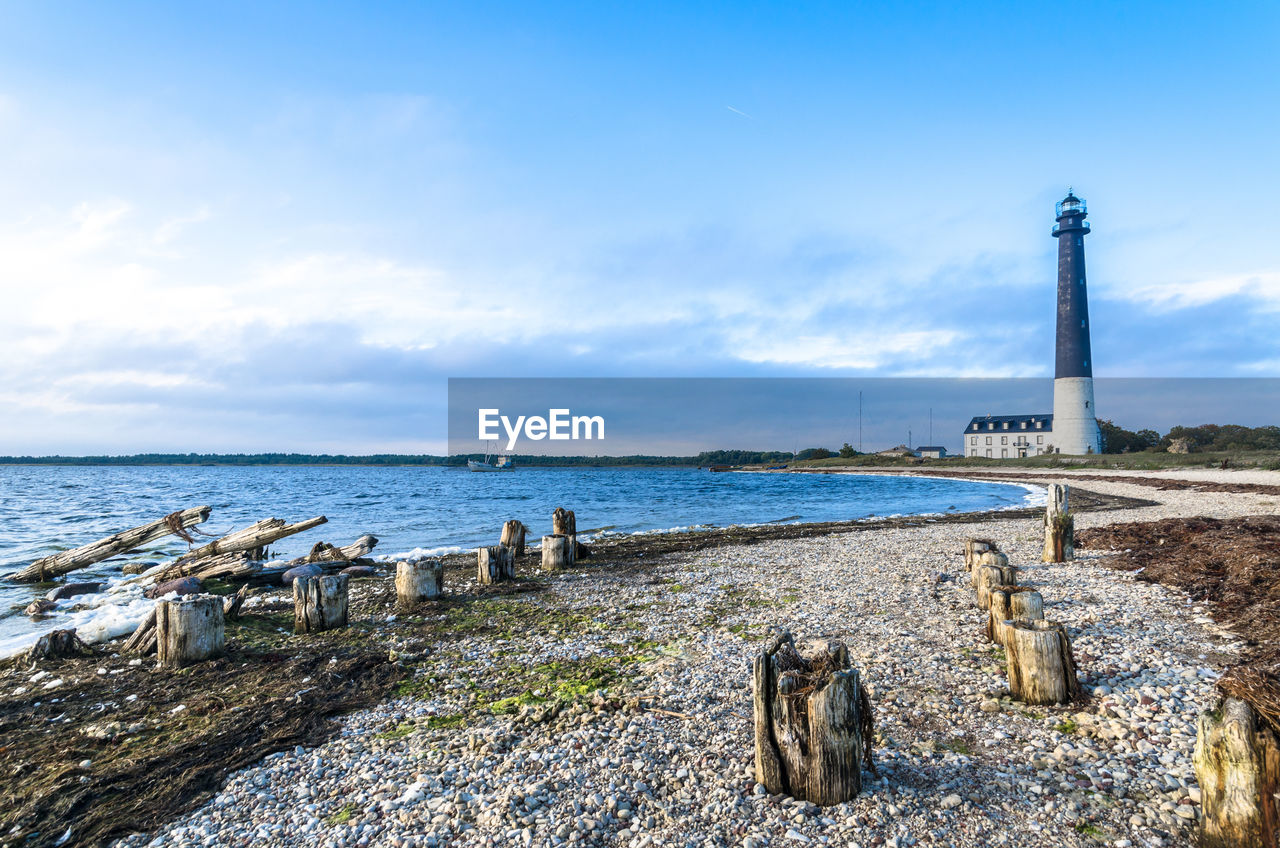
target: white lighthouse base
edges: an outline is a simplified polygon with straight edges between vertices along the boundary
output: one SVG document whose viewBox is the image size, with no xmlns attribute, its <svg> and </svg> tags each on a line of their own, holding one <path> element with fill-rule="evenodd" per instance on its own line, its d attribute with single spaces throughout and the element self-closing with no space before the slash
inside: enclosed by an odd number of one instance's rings
<svg viewBox="0 0 1280 848">
<path fill-rule="evenodd" d="M 1055 378 L 1054 385 L 1054 415 L 1052 429 L 1053 446 L 1061 454 L 1080 455 L 1101 453 L 1101 435 L 1094 406 L 1093 380 L 1089 377 Z"/>
</svg>

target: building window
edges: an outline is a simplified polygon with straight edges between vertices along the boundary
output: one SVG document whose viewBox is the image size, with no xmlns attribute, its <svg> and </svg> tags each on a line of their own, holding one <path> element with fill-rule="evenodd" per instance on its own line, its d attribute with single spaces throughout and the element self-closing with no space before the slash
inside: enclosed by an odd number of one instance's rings
<svg viewBox="0 0 1280 848">
<path fill-rule="evenodd" d="M 1043 444 L 1044 436 L 1042 435 L 1038 436 L 1037 437 L 1037 444 Z"/>
<path fill-rule="evenodd" d="M 1001 458 L 1008 458 L 1008 450 L 1006 449 L 1002 449 L 1001 454 Z"/>
<path fill-rule="evenodd" d="M 987 435 L 986 440 L 986 444 L 988 445 L 992 444 L 992 437 Z"/>
<path fill-rule="evenodd" d="M 1035 423 L 1036 429 L 1041 429 L 1044 423 L 1040 421 L 1036 421 Z"/>
<path fill-rule="evenodd" d="M 1002 427 L 1002 429 L 1009 429 L 1009 422 L 1003 422 Z"/>
<path fill-rule="evenodd" d="M 995 423 L 988 423 L 987 428 L 989 430 L 993 430 L 995 425 L 993 424 Z"/>
<path fill-rule="evenodd" d="M 991 449 L 987 449 L 986 452 L 986 457 L 991 459 L 992 453 Z"/>
<path fill-rule="evenodd" d="M 1008 437 L 1006 436 L 1002 436 L 1001 439 L 1001 444 L 1008 444 Z"/>
<path fill-rule="evenodd" d="M 970 444 L 972 445 L 976 445 L 977 443 L 977 437 L 975 436 L 971 436 L 970 440 Z"/>
<path fill-rule="evenodd" d="M 1024 422 L 1020 422 L 1020 428 L 1025 430 L 1026 428 L 1027 430 L 1027 421 L 1022 421 Z"/>
</svg>

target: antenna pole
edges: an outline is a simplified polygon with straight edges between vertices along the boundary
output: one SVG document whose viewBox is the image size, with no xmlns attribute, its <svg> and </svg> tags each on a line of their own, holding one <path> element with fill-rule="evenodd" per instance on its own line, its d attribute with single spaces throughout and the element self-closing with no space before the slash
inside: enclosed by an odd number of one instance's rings
<svg viewBox="0 0 1280 848">
<path fill-rule="evenodd" d="M 863 450 L 862 427 L 862 392 L 860 389 L 858 396 L 858 450 L 861 454 Z"/>
</svg>

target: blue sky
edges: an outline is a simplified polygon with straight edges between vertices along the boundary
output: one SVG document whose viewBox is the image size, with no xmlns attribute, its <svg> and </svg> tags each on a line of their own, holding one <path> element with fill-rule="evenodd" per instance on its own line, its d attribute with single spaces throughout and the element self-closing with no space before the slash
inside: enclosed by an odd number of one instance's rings
<svg viewBox="0 0 1280 848">
<path fill-rule="evenodd" d="M 454 376 L 1051 376 L 1055 261 L 1051 206 L 1071 184 L 1089 201 L 1094 232 L 1087 242 L 1095 363 L 1099 376 L 1268 377 L 1280 375 L 1280 241 L 1274 233 L 1280 138 L 1280 6 L 1165 4 L 544 4 L 0 4 L 0 334 L 0 454 L 215 450 L 443 451 L 446 377 Z"/>
</svg>

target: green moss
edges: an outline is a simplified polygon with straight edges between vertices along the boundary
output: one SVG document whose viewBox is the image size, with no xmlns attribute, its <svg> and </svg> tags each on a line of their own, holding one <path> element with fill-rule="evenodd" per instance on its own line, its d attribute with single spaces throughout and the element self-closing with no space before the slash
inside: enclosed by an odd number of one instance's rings
<svg viewBox="0 0 1280 848">
<path fill-rule="evenodd" d="M 394 729 L 376 734 L 376 738 L 381 739 L 398 739 L 406 737 L 415 732 L 417 726 L 410 722 L 403 722 Z"/>
<path fill-rule="evenodd" d="M 1079 820 L 1075 826 L 1075 830 L 1079 833 L 1098 840 L 1106 840 L 1106 834 L 1102 829 L 1090 822 L 1083 820 Z"/>
<path fill-rule="evenodd" d="M 353 802 L 349 802 L 336 812 L 325 818 L 324 823 L 329 826 L 335 826 L 347 823 L 353 819 L 359 807 Z"/>
<path fill-rule="evenodd" d="M 1077 732 L 1078 728 L 1078 724 L 1072 719 L 1069 718 L 1054 726 L 1054 729 L 1059 732 L 1065 734 L 1072 734 Z"/>
</svg>

